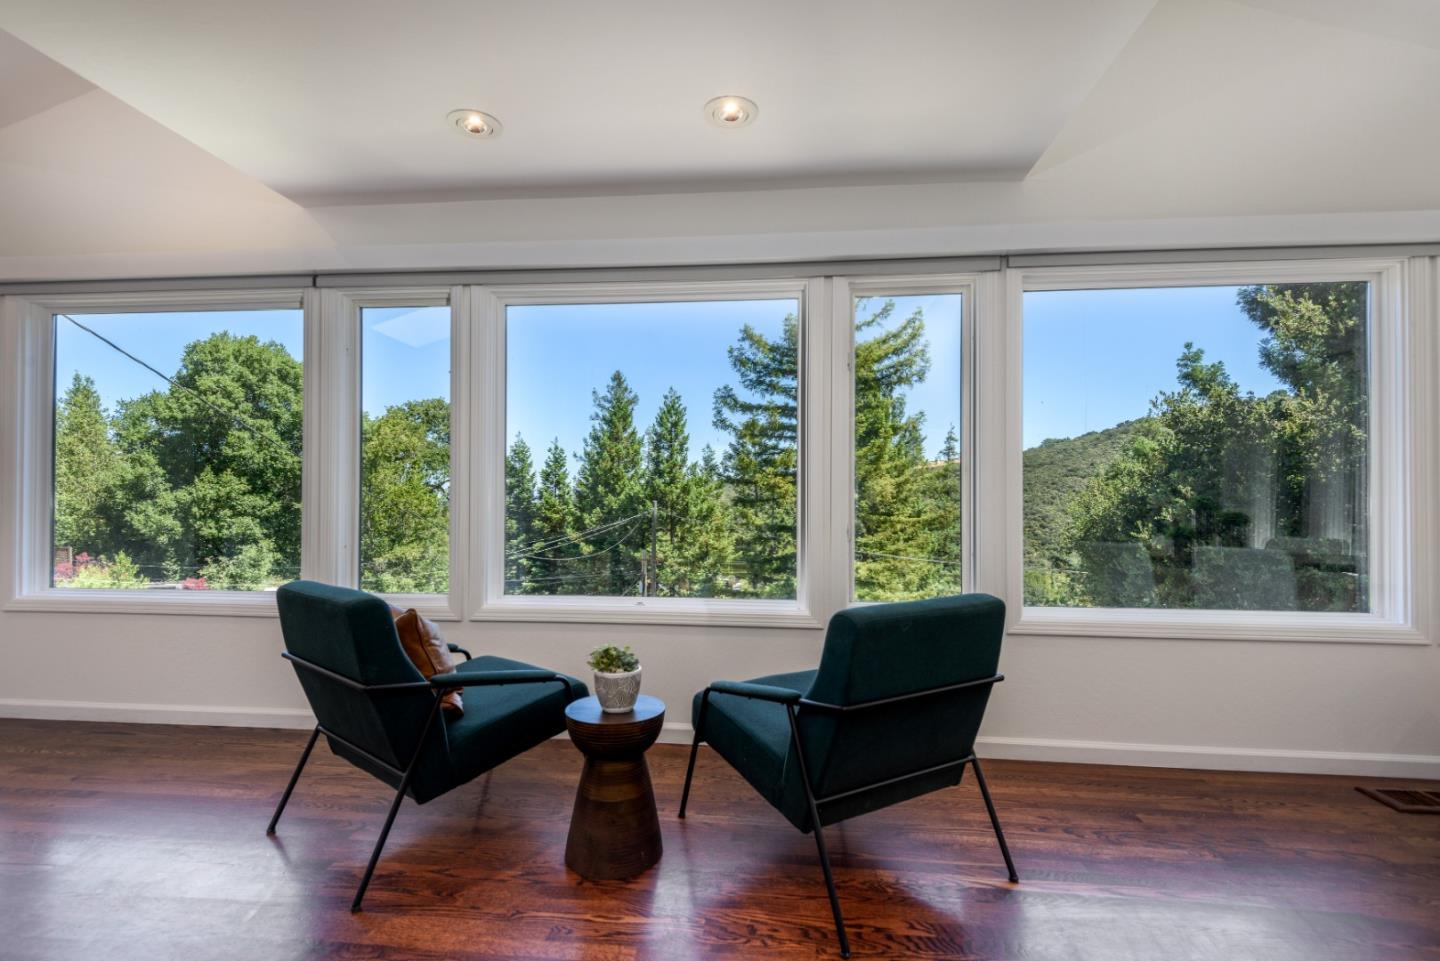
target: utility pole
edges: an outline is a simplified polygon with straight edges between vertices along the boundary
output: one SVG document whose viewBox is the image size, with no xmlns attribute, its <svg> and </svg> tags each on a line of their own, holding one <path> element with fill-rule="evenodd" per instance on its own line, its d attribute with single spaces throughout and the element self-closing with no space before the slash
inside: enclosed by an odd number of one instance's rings
<svg viewBox="0 0 1440 961">
<path fill-rule="evenodd" d="M 650 572 L 654 579 L 654 594 L 658 596 L 659 586 L 658 557 L 658 503 L 652 499 L 651 510 L 650 549 Z"/>
</svg>

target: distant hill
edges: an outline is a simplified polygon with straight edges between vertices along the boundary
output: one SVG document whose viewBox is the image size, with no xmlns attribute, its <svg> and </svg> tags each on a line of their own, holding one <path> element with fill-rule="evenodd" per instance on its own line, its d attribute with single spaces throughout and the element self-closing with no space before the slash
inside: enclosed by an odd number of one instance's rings
<svg viewBox="0 0 1440 961">
<path fill-rule="evenodd" d="M 1042 564 L 1059 550 L 1069 521 L 1068 505 L 1073 497 L 1114 459 L 1127 448 L 1145 418 L 1120 423 L 1110 428 L 1065 439 L 1049 439 L 1023 452 L 1023 472 L 1025 557 L 1027 565 L 1034 563 Z"/>
</svg>

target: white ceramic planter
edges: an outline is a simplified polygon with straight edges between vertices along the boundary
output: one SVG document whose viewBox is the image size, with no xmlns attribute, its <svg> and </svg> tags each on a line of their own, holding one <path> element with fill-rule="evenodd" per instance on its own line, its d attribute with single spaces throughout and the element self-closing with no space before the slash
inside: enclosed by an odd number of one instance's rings
<svg viewBox="0 0 1440 961">
<path fill-rule="evenodd" d="M 640 690 L 642 667 L 631 672 L 607 673 L 597 671 L 593 673 L 595 692 L 604 713 L 628 713 L 633 710 Z"/>
</svg>

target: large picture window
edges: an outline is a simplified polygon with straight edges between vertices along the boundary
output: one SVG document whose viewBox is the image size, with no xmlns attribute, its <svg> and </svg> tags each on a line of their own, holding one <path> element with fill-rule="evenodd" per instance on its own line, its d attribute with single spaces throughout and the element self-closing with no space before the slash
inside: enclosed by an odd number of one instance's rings
<svg viewBox="0 0 1440 961">
<path fill-rule="evenodd" d="M 57 588 L 257 591 L 299 576 L 301 526 L 302 390 L 303 312 L 279 309 L 132 313 L 58 313 L 54 315 L 55 400 L 51 586 Z"/>
<path fill-rule="evenodd" d="M 383 593 L 447 593 L 449 589 L 451 424 L 451 309 L 447 306 L 362 307 L 361 316 L 360 588 Z"/>
<path fill-rule="evenodd" d="M 1024 602 L 1033 606 L 1366 613 L 1371 610 L 1369 487 L 1370 435 L 1369 331 L 1371 285 L 1363 281 L 1027 291 L 1024 295 L 1023 447 Z"/>
<path fill-rule="evenodd" d="M 797 482 L 799 462 L 799 299 L 769 298 L 616 303 L 510 304 L 505 310 L 504 590 L 505 594 L 730 599 L 795 599 L 797 587 Z"/>
<path fill-rule="evenodd" d="M 962 293 L 857 296 L 854 300 L 854 469 L 855 491 L 854 542 L 854 598 L 863 601 L 895 601 L 959 593 L 962 589 L 961 490 L 961 407 Z"/>
</svg>

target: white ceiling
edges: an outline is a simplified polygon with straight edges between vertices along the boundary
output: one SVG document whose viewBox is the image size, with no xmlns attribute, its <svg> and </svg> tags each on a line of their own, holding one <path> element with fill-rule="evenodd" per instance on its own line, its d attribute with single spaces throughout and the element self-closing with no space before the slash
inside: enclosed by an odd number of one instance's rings
<svg viewBox="0 0 1440 961">
<path fill-rule="evenodd" d="M 935 253 L 1063 245 L 1161 244 L 1181 235 L 1214 243 L 1299 239 L 1435 239 L 1431 211 L 1440 211 L 1440 0 L 739 0 L 722 6 L 682 0 L 487 2 L 472 0 L 0 0 L 0 278 L 370 266 L 454 266 L 680 260 Z M 761 104 L 755 125 L 730 132 L 706 125 L 700 106 L 717 93 L 743 93 Z M 488 109 L 506 125 L 498 140 L 471 142 L 447 129 L 443 115 L 459 105 Z M 1235 217 L 1289 226 L 1240 229 Z"/>
<path fill-rule="evenodd" d="M 0 26 L 226 162 L 286 195 L 307 202 L 362 198 L 413 199 L 502 192 L 734 187 L 740 184 L 931 179 L 1019 178 L 1032 165 L 1152 7 L 1155 0 L 851 0 L 692 2 L 688 0 L 558 0 L 544 3 L 362 0 L 8 0 L 0 6 Z M 756 99 L 760 116 L 752 127 L 725 132 L 703 122 L 702 104 L 726 92 Z M 447 110 L 478 107 L 500 117 L 505 133 L 494 141 L 467 141 L 443 122 Z"/>
</svg>

